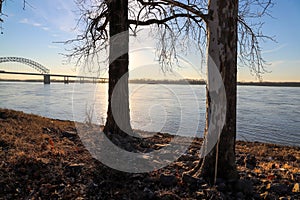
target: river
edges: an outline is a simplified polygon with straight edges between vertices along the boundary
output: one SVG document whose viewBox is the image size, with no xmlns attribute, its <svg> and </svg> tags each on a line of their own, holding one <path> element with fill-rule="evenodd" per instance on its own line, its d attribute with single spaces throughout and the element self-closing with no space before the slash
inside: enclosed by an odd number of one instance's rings
<svg viewBox="0 0 300 200">
<path fill-rule="evenodd" d="M 84 122 L 89 121 L 99 124 L 105 123 L 107 103 L 107 84 L 75 83 L 71 84 L 53 83 L 46 85 L 36 82 L 0 82 L 0 107 L 18 110 L 51 118 Z M 205 123 L 205 86 L 201 85 L 176 85 L 170 84 L 166 85 L 154 84 L 130 84 L 130 105 L 131 123 L 133 128 L 149 131 L 157 131 L 175 134 L 202 137 Z M 247 141 L 257 141 L 287 145 L 300 146 L 300 87 L 276 87 L 254 86 L 238 86 L 237 127 L 237 139 Z"/>
</svg>

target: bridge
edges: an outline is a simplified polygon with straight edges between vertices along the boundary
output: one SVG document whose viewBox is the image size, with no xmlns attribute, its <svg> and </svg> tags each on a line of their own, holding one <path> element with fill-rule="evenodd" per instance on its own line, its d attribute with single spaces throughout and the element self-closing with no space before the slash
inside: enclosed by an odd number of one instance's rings
<svg viewBox="0 0 300 200">
<path fill-rule="evenodd" d="M 32 60 L 26 58 L 16 57 L 0 57 L 0 63 L 11 62 L 17 62 L 25 64 L 40 72 L 41 73 L 47 74 L 51 71 L 42 65 Z"/>
<path fill-rule="evenodd" d="M 69 83 L 69 78 L 79 78 L 80 83 L 83 83 L 85 79 L 91 79 L 93 83 L 99 82 L 102 83 L 108 82 L 108 79 L 106 78 L 95 77 L 87 76 L 63 75 L 65 74 L 50 74 L 50 70 L 44 66 L 32 60 L 26 58 L 16 57 L 0 57 L 0 65 L 1 63 L 10 62 L 18 62 L 29 66 L 39 72 L 40 73 L 36 73 L 16 72 L 12 72 L 1 70 L 0 69 L 0 73 L 7 74 L 29 75 L 36 75 L 34 76 L 40 75 L 44 77 L 44 84 L 50 84 L 50 77 L 64 77 L 64 82 L 65 84 Z"/>
</svg>

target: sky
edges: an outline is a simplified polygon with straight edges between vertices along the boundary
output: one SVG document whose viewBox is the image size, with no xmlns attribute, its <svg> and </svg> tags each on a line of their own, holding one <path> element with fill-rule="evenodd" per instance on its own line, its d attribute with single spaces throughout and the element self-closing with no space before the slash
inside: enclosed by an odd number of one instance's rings
<svg viewBox="0 0 300 200">
<path fill-rule="evenodd" d="M 79 74 L 80 68 L 75 66 L 75 60 L 68 62 L 63 55 L 69 47 L 57 42 L 62 42 L 74 38 L 78 33 L 75 28 L 78 17 L 75 13 L 76 9 L 73 0 L 29 0 L 24 10 L 22 1 L 17 1 L 7 0 L 3 7 L 4 17 L 3 15 L 4 23 L 1 23 L 3 34 L 0 34 L 0 57 L 9 56 L 23 57 L 34 60 L 50 69 L 51 73 L 62 74 Z M 267 62 L 267 72 L 263 76 L 263 81 L 300 81 L 300 38 L 300 0 L 274 0 L 275 4 L 271 11 L 272 17 L 263 17 L 264 26 L 262 30 L 265 35 L 274 36 L 276 42 L 270 41 L 261 42 L 263 57 Z M 155 42 L 151 38 L 142 36 L 129 39 L 134 46 L 130 53 L 130 69 L 136 78 L 144 76 L 148 78 L 156 78 L 163 75 L 157 62 L 155 62 Z M 181 67 L 175 67 L 173 71 L 178 77 L 202 79 L 205 78 L 205 68 L 199 66 L 201 62 L 198 55 L 193 51 L 181 54 L 179 60 Z M 257 79 L 250 71 L 247 67 L 238 66 L 238 81 L 257 81 Z M 7 70 L 30 71 L 29 67 L 14 63 L 0 63 L 0 70 Z M 107 76 L 106 70 L 107 66 L 102 65 L 103 70 L 101 76 Z M 142 32 L 147 33 L 148 29 L 146 27 Z M 1 78 L 6 75 L 0 75 Z"/>
</svg>

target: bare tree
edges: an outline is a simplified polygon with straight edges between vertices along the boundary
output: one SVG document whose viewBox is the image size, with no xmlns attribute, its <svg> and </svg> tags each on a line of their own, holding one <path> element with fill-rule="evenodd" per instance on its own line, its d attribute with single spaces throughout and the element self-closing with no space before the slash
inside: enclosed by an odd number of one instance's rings
<svg viewBox="0 0 300 200">
<path fill-rule="evenodd" d="M 108 13 L 109 29 L 109 34 L 110 38 L 118 34 L 122 34 L 122 37 L 116 41 L 110 40 L 109 51 L 109 93 L 107 117 L 106 124 L 103 132 L 110 133 L 119 134 L 123 133 L 118 125 L 115 121 L 112 110 L 112 101 L 111 99 L 116 85 L 121 78 L 124 82 L 120 85 L 124 94 L 118 102 L 119 110 L 119 115 L 122 119 L 122 121 L 128 129 L 131 129 L 130 124 L 129 112 L 128 81 L 128 68 L 129 62 L 128 53 L 129 37 L 128 28 L 129 30 L 128 21 L 128 0 L 112 0 L 108 2 L 107 7 L 109 11 Z M 115 58 L 116 54 L 115 51 L 121 51 L 121 48 L 125 54 L 119 55 L 121 56 Z"/>
<path fill-rule="evenodd" d="M 4 0 L 0 0 L 0 15 L 4 14 L 2 12 L 2 7 Z M 4 22 L 3 21 L 0 17 L 0 22 Z"/>
<path fill-rule="evenodd" d="M 3 23 L 4 21 L 2 17 L 6 15 L 4 14 L 2 8 L 3 10 L 3 6 L 6 1 L 7 0 L 0 0 L 0 23 Z M 30 5 L 29 6 L 31 5 L 25 0 L 23 0 L 23 9 L 25 10 L 26 5 Z M 0 30 L 2 30 L 3 29 L 1 25 L 0 28 Z M 1 31 L 1 34 L 3 34 L 3 32 Z"/>
<path fill-rule="evenodd" d="M 239 56 L 243 64 L 249 66 L 252 71 L 259 77 L 264 71 L 264 62 L 261 56 L 261 49 L 259 45 L 259 39 L 270 38 L 263 35 L 260 30 L 262 24 L 251 24 L 247 19 L 257 18 L 269 14 L 268 10 L 272 5 L 271 0 L 235 0 L 231 1 L 217 0 L 204 1 L 194 0 L 184 0 L 180 1 L 166 0 L 131 0 L 128 5 L 128 21 L 124 22 L 133 33 L 133 35 L 137 34 L 139 27 L 155 25 L 159 38 L 160 44 L 157 50 L 162 65 L 162 69 L 166 71 L 171 69 L 172 65 L 172 61 L 176 60 L 178 47 L 185 49 L 189 44 L 189 39 L 196 40 L 199 48 L 202 49 L 202 57 L 198 57 L 202 60 L 204 55 L 203 44 L 207 45 L 208 53 L 216 65 L 220 73 L 225 86 L 227 103 L 226 104 L 226 111 L 225 124 L 221 132 L 218 142 L 205 158 L 201 160 L 197 166 L 187 174 L 189 174 L 197 177 L 202 176 L 212 182 L 218 177 L 228 180 L 231 179 L 238 179 L 238 174 L 236 169 L 235 160 L 236 120 L 236 93 L 237 71 L 237 60 Z M 122 11 L 107 6 L 111 1 L 95 1 L 91 2 L 93 10 L 83 9 L 83 20 L 87 23 L 83 33 L 76 39 L 78 46 L 71 56 L 79 56 L 80 59 L 86 59 L 103 49 L 108 39 L 108 24 L 115 23 L 108 17 L 111 12 L 123 12 L 127 10 L 124 6 Z M 207 114 L 204 145 L 206 144 L 209 137 L 208 133 L 209 115 L 212 109 L 211 100 L 212 95 L 207 89 L 207 100 L 206 104 Z M 110 81 L 117 81 L 128 69 L 128 62 L 124 62 L 122 68 L 126 66 L 124 73 L 110 73 Z M 117 127 L 113 119 L 108 116 L 106 125 L 109 127 L 116 127 L 116 129 L 105 128 L 107 131 L 118 132 Z M 127 89 L 123 96 L 127 102 L 128 95 Z M 123 109 L 127 114 L 130 110 Z M 87 2 L 81 0 L 81 5 Z M 207 86 L 209 88 L 210 81 L 209 79 Z M 114 90 L 113 86 L 110 90 Z"/>
<path fill-rule="evenodd" d="M 0 23 L 3 23 L 4 21 L 2 18 L 4 14 L 2 10 L 3 6 L 5 0 L 0 0 Z M 2 26 L 0 26 L 1 31 L 2 30 Z M 2 34 L 2 31 L 1 32 Z"/>
<path fill-rule="evenodd" d="M 169 62 L 175 50 L 175 42 L 177 37 L 175 34 L 175 25 L 166 23 L 173 20 L 179 20 L 176 18 L 189 18 L 200 25 L 202 21 L 200 17 L 190 14 L 186 11 L 179 13 L 166 12 L 168 4 L 160 5 L 160 3 L 154 6 L 146 2 L 140 1 L 130 1 L 130 6 L 128 6 L 128 0 L 119 1 L 115 0 L 101 1 L 89 1 L 81 0 L 76 3 L 78 3 L 82 16 L 79 22 L 85 25 L 83 33 L 76 38 L 65 43 L 77 45 L 72 50 L 71 57 L 84 62 L 98 59 L 99 52 L 109 48 L 109 84 L 108 107 L 107 118 L 104 130 L 108 135 L 118 135 L 127 136 L 124 132 L 124 128 L 131 132 L 129 111 L 128 82 L 128 55 L 129 27 L 134 34 L 136 34 L 139 26 L 146 26 L 154 24 L 162 26 L 160 33 L 162 36 L 161 42 L 168 38 L 165 37 L 170 37 L 171 41 L 171 45 L 163 45 L 160 54 L 162 62 L 166 69 L 171 66 Z M 122 95 L 117 104 L 114 105 L 118 107 L 121 121 L 123 128 L 120 128 L 120 120 L 116 121 L 116 115 L 113 115 L 112 98 L 116 85 L 121 79 L 124 81 L 121 85 L 122 89 Z M 116 51 L 121 49 L 125 50 L 124 54 L 115 58 Z M 122 40 L 117 44 L 111 43 L 122 33 Z M 183 29 L 184 26 L 189 27 L 185 24 L 179 27 L 180 23 L 176 21 L 177 27 Z"/>
<path fill-rule="evenodd" d="M 211 182 L 215 182 L 217 177 L 227 180 L 233 180 L 238 179 L 238 174 L 236 169 L 235 158 L 236 122 L 236 118 L 237 68 L 238 48 L 241 62 L 246 65 L 260 78 L 264 70 L 264 61 L 261 56 L 261 50 L 259 44 L 259 38 L 270 38 L 263 35 L 260 31 L 256 32 L 255 28 L 247 23 L 245 17 L 258 17 L 264 15 L 272 4 L 271 1 L 242 1 L 240 5 L 238 0 L 229 1 L 215 0 L 209 1 L 208 10 L 209 18 L 206 22 L 207 26 L 207 36 L 208 54 L 216 64 L 222 77 L 226 93 L 226 112 L 225 123 L 216 146 L 204 158 L 191 172 L 192 175 L 206 177 Z M 212 106 L 211 99 L 212 95 L 207 89 L 207 95 L 206 106 L 207 110 L 206 129 L 206 135 L 209 123 L 208 121 Z M 257 6 L 262 9 L 261 13 L 252 13 L 251 5 Z M 208 87 L 211 82 L 210 77 L 208 77 Z M 205 144 L 209 136 L 205 135 Z M 260 27 L 261 24 L 256 24 Z"/>
</svg>

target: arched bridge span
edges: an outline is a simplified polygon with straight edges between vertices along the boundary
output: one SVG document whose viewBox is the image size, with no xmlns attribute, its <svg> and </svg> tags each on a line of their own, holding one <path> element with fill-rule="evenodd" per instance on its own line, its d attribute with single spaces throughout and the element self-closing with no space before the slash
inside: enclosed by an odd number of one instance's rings
<svg viewBox="0 0 300 200">
<path fill-rule="evenodd" d="M 0 57 L 0 63 L 9 62 L 17 62 L 25 64 L 29 66 L 34 69 L 43 74 L 47 74 L 51 71 L 49 69 L 38 63 L 32 60 L 26 58 L 18 57 Z"/>
</svg>

